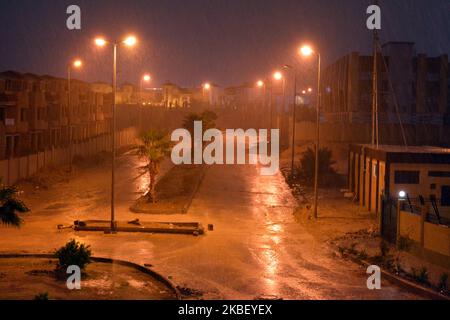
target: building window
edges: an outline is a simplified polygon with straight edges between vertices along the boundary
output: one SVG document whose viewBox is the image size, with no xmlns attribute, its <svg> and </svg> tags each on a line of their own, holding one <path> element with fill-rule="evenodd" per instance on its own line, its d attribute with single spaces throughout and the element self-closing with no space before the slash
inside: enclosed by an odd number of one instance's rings
<svg viewBox="0 0 450 320">
<path fill-rule="evenodd" d="M 4 107 L 0 107 L 0 121 L 4 123 L 6 115 L 5 109 Z"/>
<path fill-rule="evenodd" d="M 419 184 L 420 182 L 420 172 L 418 171 L 395 171 L 395 184 Z"/>
<path fill-rule="evenodd" d="M 430 187 L 431 190 L 436 190 L 437 186 L 436 184 L 431 184 Z"/>
<path fill-rule="evenodd" d="M 26 120 L 26 115 L 27 109 L 23 108 L 21 108 L 20 115 L 20 120 L 21 122 L 25 122 Z"/>
</svg>

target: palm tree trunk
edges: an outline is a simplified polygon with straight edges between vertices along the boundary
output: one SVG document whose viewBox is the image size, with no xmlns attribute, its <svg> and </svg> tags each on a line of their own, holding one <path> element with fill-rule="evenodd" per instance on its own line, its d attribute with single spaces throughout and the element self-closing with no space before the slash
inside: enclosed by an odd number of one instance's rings
<svg viewBox="0 0 450 320">
<path fill-rule="evenodd" d="M 149 189 L 147 197 L 148 202 L 156 203 L 156 196 L 155 191 L 157 174 L 158 172 L 156 169 L 156 164 L 149 164 L 149 176 L 150 180 L 149 185 Z"/>
</svg>

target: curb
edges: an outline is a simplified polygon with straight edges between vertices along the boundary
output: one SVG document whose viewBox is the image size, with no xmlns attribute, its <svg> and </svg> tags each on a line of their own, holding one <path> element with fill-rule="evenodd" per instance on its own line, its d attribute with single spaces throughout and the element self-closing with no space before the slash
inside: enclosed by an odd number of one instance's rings
<svg viewBox="0 0 450 320">
<path fill-rule="evenodd" d="M 178 289 L 171 281 L 160 274 L 148 268 L 138 264 L 132 262 L 110 258 L 96 257 L 91 257 L 91 261 L 102 263 L 108 263 L 120 265 L 132 268 L 148 275 L 167 286 L 175 295 L 177 300 L 181 300 L 181 294 Z M 52 259 L 56 257 L 52 254 L 18 254 L 12 253 L 10 254 L 0 254 L 0 259 L 3 258 L 45 258 Z"/>
<path fill-rule="evenodd" d="M 193 201 L 193 200 L 198 192 L 203 181 L 206 175 L 206 173 L 208 169 L 208 167 L 204 167 L 200 178 L 192 193 L 189 198 L 188 202 L 187 203 L 183 208 L 182 210 L 182 214 L 186 214 L 188 211 Z"/>
<path fill-rule="evenodd" d="M 381 268 L 381 273 L 388 281 L 419 295 L 422 295 L 433 300 L 437 300 L 450 301 L 450 297 L 448 297 L 430 289 L 419 285 L 410 281 L 395 275 L 382 269 Z M 358 259 L 350 255 L 346 255 L 351 261 L 355 263 L 363 266 L 367 268 L 371 264 L 366 261 Z M 335 256 L 343 256 L 339 253 L 334 251 Z"/>
</svg>

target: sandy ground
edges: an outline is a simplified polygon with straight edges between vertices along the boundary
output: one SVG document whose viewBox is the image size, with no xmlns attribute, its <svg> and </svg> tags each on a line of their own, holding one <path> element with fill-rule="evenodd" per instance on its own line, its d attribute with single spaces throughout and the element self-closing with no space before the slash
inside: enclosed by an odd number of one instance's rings
<svg viewBox="0 0 450 320">
<path fill-rule="evenodd" d="M 198 290 L 204 299 L 251 299 L 263 295 L 270 295 L 286 299 L 418 299 L 421 298 L 383 281 L 383 290 L 373 291 L 367 289 L 365 271 L 355 264 L 335 258 L 324 243 L 312 235 L 292 214 L 297 205 L 281 175 L 261 176 L 257 167 L 248 165 L 230 166 L 212 166 L 207 169 L 207 173 L 187 214 L 170 216 L 137 214 L 129 212 L 129 205 L 141 194 L 145 181 L 134 179 L 137 160 L 129 156 L 123 156 L 118 160 L 116 217 L 121 220 L 135 219 L 161 221 L 194 221 L 214 225 L 214 230 L 201 237 L 178 235 L 125 234 L 108 235 L 56 229 L 57 224 L 69 224 L 78 219 L 109 219 L 109 167 L 105 165 L 94 168 L 79 170 L 72 181 L 58 183 L 47 190 L 25 190 L 24 198 L 34 211 L 25 218 L 25 225 L 20 229 L 2 228 L 2 252 L 48 252 L 74 238 L 92 246 L 93 254 L 127 260 L 142 264 L 148 263 L 153 265 L 154 270 L 168 277 L 178 285 Z"/>
<path fill-rule="evenodd" d="M 133 300 L 172 299 L 177 299 L 166 287 L 151 277 L 138 271 L 123 266 L 104 263 L 92 263 L 88 265 L 82 278 L 82 290 L 68 290 L 64 279 L 58 279 L 53 272 L 57 261 L 53 259 L 29 258 L 1 258 L 0 263 L 0 300 L 14 300 L 19 299 L 30 300 L 40 293 L 48 293 L 49 299 L 62 300 L 79 300 L 100 299 L 104 300 L 127 299 Z"/>
</svg>

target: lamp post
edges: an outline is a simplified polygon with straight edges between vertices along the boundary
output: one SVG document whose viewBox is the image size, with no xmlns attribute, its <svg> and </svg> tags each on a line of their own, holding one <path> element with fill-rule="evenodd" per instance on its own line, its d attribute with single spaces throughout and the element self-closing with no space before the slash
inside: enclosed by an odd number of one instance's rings
<svg viewBox="0 0 450 320">
<path fill-rule="evenodd" d="M 209 92 L 208 93 L 208 105 L 210 105 L 210 95 L 209 91 L 211 90 L 211 84 L 209 83 L 204 83 L 202 87 L 202 93 L 204 101 L 205 99 L 205 91 Z"/>
<path fill-rule="evenodd" d="M 99 38 L 95 39 L 95 44 L 100 47 L 103 47 L 107 44 L 112 44 L 113 48 L 113 75 L 112 79 L 113 91 L 112 123 L 112 160 L 111 183 L 111 233 L 115 233 L 116 226 L 115 219 L 115 173 L 116 143 L 115 139 L 116 127 L 116 105 L 117 83 L 117 47 L 122 44 L 132 48 L 137 42 L 137 39 L 133 36 L 129 36 L 121 42 L 109 42 L 103 38 Z"/>
<path fill-rule="evenodd" d="M 283 74 L 279 71 L 276 71 L 273 75 L 273 79 L 276 81 L 282 81 L 282 88 L 283 96 L 283 100 L 284 102 L 285 88 L 285 82 Z M 273 90 L 273 84 L 271 87 L 271 101 L 270 120 L 270 127 L 272 130 L 273 126 L 273 104 L 272 100 Z"/>
<path fill-rule="evenodd" d="M 143 91 L 143 82 L 147 82 L 147 83 L 151 81 L 151 76 L 148 74 L 144 74 L 141 78 L 140 82 L 139 101 L 139 130 L 142 131 L 142 117 L 143 99 L 142 95 Z"/>
<path fill-rule="evenodd" d="M 262 107 L 265 113 L 266 109 L 266 91 L 267 89 L 266 82 L 262 80 L 258 80 L 256 84 L 257 87 L 261 89 L 262 89 Z"/>
<path fill-rule="evenodd" d="M 285 65 L 284 68 L 287 69 L 292 70 L 294 74 L 294 100 L 292 112 L 292 138 L 291 165 L 291 178 L 295 177 L 294 176 L 294 172 L 295 152 L 295 140 L 296 120 L 296 108 L 297 88 L 297 71 L 294 67 L 289 65 Z"/>
<path fill-rule="evenodd" d="M 69 149 L 70 157 L 69 162 L 70 172 L 73 172 L 73 137 L 72 116 L 73 116 L 71 108 L 71 75 L 72 67 L 77 69 L 81 68 L 82 64 L 83 64 L 81 60 L 77 59 L 68 64 L 67 70 L 68 78 L 68 101 L 69 123 Z"/>
<path fill-rule="evenodd" d="M 317 88 L 316 124 L 316 138 L 315 161 L 314 186 L 314 218 L 317 219 L 318 217 L 318 178 L 319 170 L 320 134 L 320 111 L 321 95 L 320 91 L 321 81 L 321 56 L 319 52 L 315 52 L 310 46 L 306 45 L 300 48 L 300 54 L 306 57 L 308 57 L 314 54 L 317 56 L 318 65 Z"/>
</svg>

